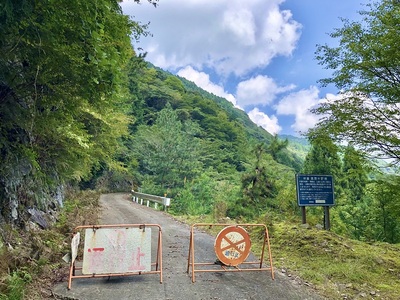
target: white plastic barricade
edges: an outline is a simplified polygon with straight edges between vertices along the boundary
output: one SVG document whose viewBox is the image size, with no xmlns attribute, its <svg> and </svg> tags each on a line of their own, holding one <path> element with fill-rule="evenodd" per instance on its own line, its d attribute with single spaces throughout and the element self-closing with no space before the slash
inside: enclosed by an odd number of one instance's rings
<svg viewBox="0 0 400 300">
<path fill-rule="evenodd" d="M 71 244 L 71 257 L 68 289 L 71 288 L 72 279 L 77 278 L 107 277 L 116 276 L 126 276 L 148 274 L 160 274 L 160 283 L 162 283 L 162 235 L 161 227 L 156 224 L 122 224 L 120 225 L 95 225 L 79 226 L 75 228 Z M 152 228 L 158 229 L 158 240 L 155 258 L 155 263 L 151 259 L 152 253 L 151 244 Z M 84 243 L 81 266 L 78 267 L 76 263 L 79 257 L 79 244 L 81 235 L 84 235 Z"/>
</svg>

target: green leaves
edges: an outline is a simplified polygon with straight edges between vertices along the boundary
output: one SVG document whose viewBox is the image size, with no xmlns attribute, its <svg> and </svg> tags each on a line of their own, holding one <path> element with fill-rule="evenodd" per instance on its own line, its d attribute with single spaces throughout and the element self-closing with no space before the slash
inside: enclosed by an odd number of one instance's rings
<svg viewBox="0 0 400 300">
<path fill-rule="evenodd" d="M 164 194 L 168 188 L 173 188 L 182 187 L 185 180 L 191 180 L 194 176 L 200 172 L 201 164 L 199 160 L 200 143 L 196 137 L 195 137 L 199 130 L 198 126 L 190 122 L 181 123 L 178 118 L 176 113 L 169 105 L 159 113 L 155 124 L 152 127 L 140 126 L 133 142 L 133 147 L 136 151 L 140 160 L 142 173 L 149 174 Z"/>
<path fill-rule="evenodd" d="M 129 59 L 133 54 L 130 37 L 132 31 L 141 27 L 123 15 L 118 1 L 100 0 L 94 1 L 72 0 L 56 0 L 41 1 L 25 0 L 11 1 L 7 0 L 1 4 L 0 35 L 0 113 L 0 178 L 0 188 L 8 185 L 10 164 L 18 164 L 26 159 L 28 153 L 32 168 L 30 174 L 23 174 L 34 182 L 39 174 L 45 178 L 58 178 L 53 182 L 60 184 L 65 181 L 87 179 L 100 164 L 115 165 L 114 160 L 119 147 L 119 138 L 127 132 L 126 100 L 127 96 L 125 67 Z"/>
<path fill-rule="evenodd" d="M 328 100 L 313 111 L 323 117 L 318 126 L 319 130 L 331 135 L 338 141 L 350 141 L 367 153 L 391 159 L 397 164 L 400 160 L 400 110 L 399 106 L 400 92 L 400 56 L 399 52 L 400 20 L 400 6 L 396 1 L 384 0 L 379 2 L 368 5 L 369 10 L 361 13 L 363 17 L 362 22 L 351 22 L 344 20 L 343 27 L 334 31 L 330 37 L 339 39 L 339 47 L 331 47 L 324 45 L 318 47 L 316 56 L 322 65 L 329 69 L 334 69 L 333 77 L 320 80 L 323 85 L 334 84 L 341 92 L 339 99 Z M 313 136 L 313 130 L 308 134 Z"/>
</svg>

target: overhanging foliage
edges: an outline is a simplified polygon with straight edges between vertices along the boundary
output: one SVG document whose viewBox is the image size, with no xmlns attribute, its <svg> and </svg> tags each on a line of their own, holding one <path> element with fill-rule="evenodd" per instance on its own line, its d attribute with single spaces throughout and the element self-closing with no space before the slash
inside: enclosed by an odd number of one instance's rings
<svg viewBox="0 0 400 300">
<path fill-rule="evenodd" d="M 332 77 L 321 80 L 322 85 L 333 84 L 342 91 L 339 99 L 327 101 L 313 111 L 323 117 L 315 129 L 311 130 L 309 136 L 317 135 L 321 132 L 330 134 L 341 142 L 346 140 L 368 153 L 391 159 L 396 163 L 400 163 L 400 54 L 398 50 L 400 46 L 399 38 L 400 34 L 400 5 L 399 1 L 384 0 L 368 5 L 369 10 L 361 13 L 363 20 L 358 22 L 343 21 L 343 27 L 334 31 L 331 35 L 332 38 L 339 39 L 339 44 L 336 48 L 325 45 L 318 46 L 317 58 L 324 67 L 334 70 Z"/>
</svg>

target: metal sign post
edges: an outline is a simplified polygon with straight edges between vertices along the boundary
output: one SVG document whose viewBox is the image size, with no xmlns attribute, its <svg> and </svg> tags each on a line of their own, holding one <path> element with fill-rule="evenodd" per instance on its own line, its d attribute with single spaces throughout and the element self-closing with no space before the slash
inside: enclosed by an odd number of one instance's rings
<svg viewBox="0 0 400 300">
<path fill-rule="evenodd" d="M 330 217 L 329 206 L 325 206 L 324 209 L 324 229 L 326 230 L 330 230 Z"/>
</svg>

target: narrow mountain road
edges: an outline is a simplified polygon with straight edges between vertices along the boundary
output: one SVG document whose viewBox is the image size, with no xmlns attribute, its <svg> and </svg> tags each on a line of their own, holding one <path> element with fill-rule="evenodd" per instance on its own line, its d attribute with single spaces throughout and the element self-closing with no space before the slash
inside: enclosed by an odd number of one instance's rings
<svg viewBox="0 0 400 300">
<path fill-rule="evenodd" d="M 122 277 L 78 279 L 73 279 L 71 290 L 67 290 L 67 282 L 58 284 L 54 287 L 53 292 L 57 299 L 106 300 L 144 299 L 149 300 L 221 300 L 289 300 L 324 299 L 304 286 L 300 286 L 275 270 L 275 280 L 272 280 L 270 271 L 240 272 L 196 272 L 196 281 L 192 284 L 191 275 L 187 273 L 187 267 L 189 248 L 190 226 L 177 221 L 167 214 L 135 203 L 130 200 L 129 194 L 103 194 L 100 199 L 102 210 L 100 224 L 159 224 L 162 229 L 162 246 L 163 280 L 161 284 L 159 274 L 147 274 Z M 216 257 L 213 246 L 215 237 L 198 230 L 195 233 L 195 254 L 196 262 L 210 262 L 215 261 Z M 152 237 L 158 236 L 152 232 Z"/>
</svg>

